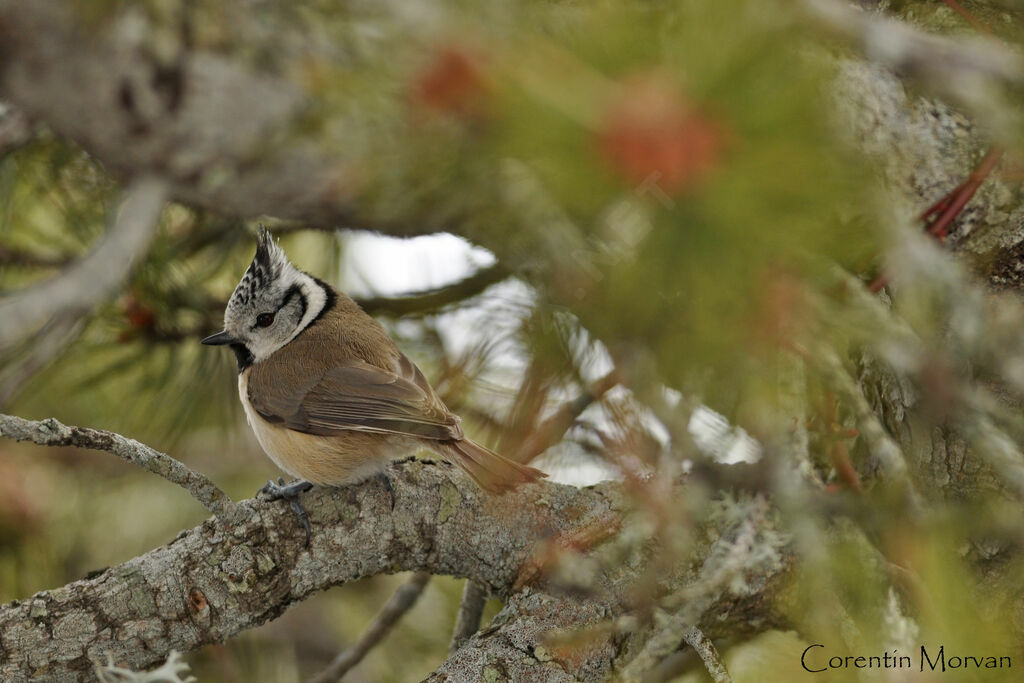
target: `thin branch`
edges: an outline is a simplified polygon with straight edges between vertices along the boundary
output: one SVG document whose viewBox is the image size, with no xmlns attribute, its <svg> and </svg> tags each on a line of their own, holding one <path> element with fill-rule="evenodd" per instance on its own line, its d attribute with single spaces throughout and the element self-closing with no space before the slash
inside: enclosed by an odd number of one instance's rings
<svg viewBox="0 0 1024 683">
<path fill-rule="evenodd" d="M 753 554 L 758 548 L 757 541 L 763 531 L 771 526 L 766 522 L 769 509 L 765 496 L 757 496 L 750 504 L 750 510 L 744 519 L 737 524 L 733 533 L 721 536 L 713 545 L 708 553 L 697 579 L 662 601 L 662 606 L 668 610 L 675 611 L 689 617 L 689 622 L 693 624 L 714 599 L 714 595 L 722 590 L 734 578 L 746 570 Z"/>
<path fill-rule="evenodd" d="M 29 441 L 36 444 L 51 446 L 70 446 L 105 451 L 152 472 L 185 489 L 208 510 L 215 515 L 227 517 L 235 508 L 229 497 L 210 480 L 173 458 L 139 442 L 109 431 L 88 428 L 67 426 L 52 418 L 41 421 L 33 421 L 0 413 L 0 435 L 18 441 Z"/>
<path fill-rule="evenodd" d="M 155 177 L 145 177 L 132 182 L 105 238 L 93 252 L 55 278 L 12 295 L 0 301 L 0 318 L 4 323 L 0 330 L 0 351 L 7 349 L 30 334 L 58 314 L 71 311 L 83 314 L 98 302 L 110 295 L 125 278 L 151 241 L 158 227 L 158 220 L 167 196 L 167 184 Z"/>
<path fill-rule="evenodd" d="M 310 679 L 309 683 L 332 683 L 339 680 L 362 660 L 368 652 L 384 638 L 397 621 L 415 605 L 432 576 L 426 572 L 417 572 L 397 589 L 353 647 L 337 656 L 325 669 Z"/>
<path fill-rule="evenodd" d="M 715 683 L 731 683 L 731 678 L 727 670 L 711 640 L 696 626 L 683 633 L 682 638 L 690 647 L 678 651 L 668 656 L 649 671 L 644 678 L 644 683 L 666 683 L 677 680 L 686 673 L 694 670 L 699 658 Z"/>
<path fill-rule="evenodd" d="M 621 674 L 621 680 L 631 683 L 641 681 L 667 657 L 679 648 L 680 644 L 684 642 L 684 636 L 700 618 L 705 610 L 718 599 L 721 591 L 721 584 L 714 584 L 713 590 L 692 606 L 688 606 L 673 614 L 658 609 L 655 613 L 655 631 L 645 643 L 639 654 L 624 667 Z"/>
<path fill-rule="evenodd" d="M 836 0 L 802 0 L 802 5 L 809 15 L 830 31 L 860 42 L 869 58 L 886 64 L 898 73 L 927 77 L 935 82 L 942 80 L 958 80 L 953 76 L 973 76 L 977 79 L 1018 82 L 1024 77 L 1024 68 L 1020 56 L 1006 46 L 992 39 L 958 36 L 954 39 L 929 34 L 897 20 L 862 11 Z M 966 84 L 948 84 L 948 87 L 964 87 Z"/>
<path fill-rule="evenodd" d="M 465 583 L 464 589 L 450 644 L 449 652 L 453 653 L 457 650 L 471 637 L 479 630 L 483 613 L 488 597 L 486 587 L 475 581 L 467 579 Z"/>
<path fill-rule="evenodd" d="M 683 639 L 701 658 L 710 676 L 715 683 L 731 683 L 731 678 L 716 649 L 711 640 L 707 638 L 699 628 L 692 626 L 683 635 Z"/>
<path fill-rule="evenodd" d="M 434 289 L 392 297 L 373 297 L 357 299 L 357 303 L 368 313 L 375 315 L 405 316 L 410 315 L 426 315 L 437 312 L 447 307 L 476 296 L 492 285 L 507 278 L 510 274 L 501 264 L 497 263 L 481 269 L 469 276 L 456 282 Z"/>
</svg>

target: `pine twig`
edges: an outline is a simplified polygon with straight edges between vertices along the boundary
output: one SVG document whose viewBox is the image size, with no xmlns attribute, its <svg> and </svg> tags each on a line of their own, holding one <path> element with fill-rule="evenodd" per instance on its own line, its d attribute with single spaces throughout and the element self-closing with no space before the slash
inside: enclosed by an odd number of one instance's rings
<svg viewBox="0 0 1024 683">
<path fill-rule="evenodd" d="M 72 446 L 108 452 L 158 475 L 186 490 L 208 510 L 219 517 L 228 516 L 235 506 L 228 496 L 211 481 L 174 458 L 137 441 L 109 431 L 81 427 L 67 426 L 52 418 L 40 421 L 33 421 L 0 413 L 0 435 L 18 441 L 29 441 L 38 445 L 55 446 Z"/>
<path fill-rule="evenodd" d="M 478 582 L 467 578 L 465 585 L 449 649 L 450 653 L 454 653 L 471 637 L 479 630 L 483 611 L 487 601 L 488 595 L 486 587 Z"/>
<path fill-rule="evenodd" d="M 339 680 L 363 659 L 367 653 L 383 639 L 398 620 L 415 605 L 431 577 L 428 572 L 417 572 L 401 586 L 396 591 L 378 613 L 371 624 L 352 648 L 341 653 L 322 671 L 310 679 L 308 683 L 332 683 Z"/>
<path fill-rule="evenodd" d="M 517 462 L 528 462 L 561 440 L 573 423 L 588 406 L 602 399 L 604 395 L 621 381 L 619 371 L 614 370 L 592 383 L 575 399 L 563 405 L 552 415 L 535 428 L 530 435 L 519 447 L 514 458 Z"/>
</svg>

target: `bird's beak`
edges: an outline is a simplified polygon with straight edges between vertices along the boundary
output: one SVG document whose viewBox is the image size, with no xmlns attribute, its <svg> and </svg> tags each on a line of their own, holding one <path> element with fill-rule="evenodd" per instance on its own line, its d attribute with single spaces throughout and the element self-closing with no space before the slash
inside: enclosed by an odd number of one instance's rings
<svg viewBox="0 0 1024 683">
<path fill-rule="evenodd" d="M 227 345 L 239 341 L 233 337 L 226 331 L 222 331 L 207 337 L 201 340 L 201 343 L 205 345 Z"/>
</svg>

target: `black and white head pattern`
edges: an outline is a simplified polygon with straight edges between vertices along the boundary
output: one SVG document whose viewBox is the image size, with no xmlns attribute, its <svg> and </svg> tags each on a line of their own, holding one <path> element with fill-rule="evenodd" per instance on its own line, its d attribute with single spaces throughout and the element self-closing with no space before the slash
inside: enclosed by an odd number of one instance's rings
<svg viewBox="0 0 1024 683">
<path fill-rule="evenodd" d="M 238 341 L 233 346 L 241 366 L 262 361 L 289 342 L 314 321 L 333 303 L 333 294 L 325 284 L 293 266 L 283 251 L 267 230 L 260 226 L 255 257 L 232 294 L 225 312 L 225 330 Z"/>
</svg>

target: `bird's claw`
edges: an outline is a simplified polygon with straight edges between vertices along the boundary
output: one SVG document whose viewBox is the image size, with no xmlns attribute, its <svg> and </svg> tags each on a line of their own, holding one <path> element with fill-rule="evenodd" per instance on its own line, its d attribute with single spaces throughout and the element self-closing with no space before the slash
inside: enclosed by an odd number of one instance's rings
<svg viewBox="0 0 1024 683">
<path fill-rule="evenodd" d="M 277 484 L 272 480 L 268 480 L 266 485 L 260 488 L 257 492 L 266 494 L 271 501 L 280 500 L 287 500 L 305 532 L 306 538 L 305 546 L 309 547 L 311 539 L 311 526 L 306 512 L 300 502 L 299 496 L 313 487 L 312 483 L 301 479 L 286 485 L 283 478 L 279 478 Z"/>
</svg>

